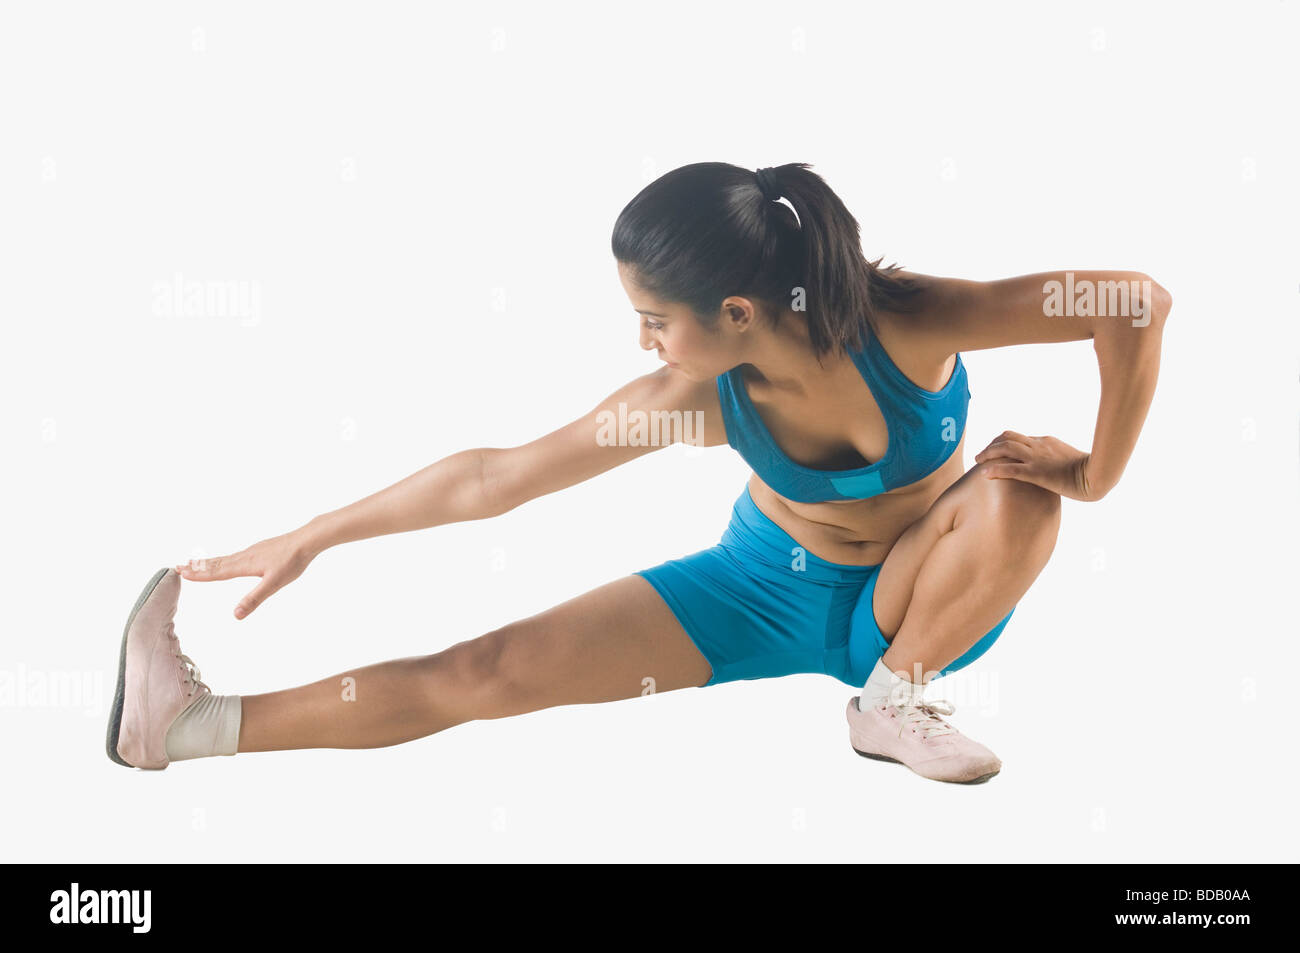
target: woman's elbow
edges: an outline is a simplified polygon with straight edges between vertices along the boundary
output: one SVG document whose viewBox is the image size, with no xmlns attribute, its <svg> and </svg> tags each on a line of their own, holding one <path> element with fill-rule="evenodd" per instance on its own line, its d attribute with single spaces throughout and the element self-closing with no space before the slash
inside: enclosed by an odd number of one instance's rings
<svg viewBox="0 0 1300 953">
<path fill-rule="evenodd" d="M 1150 318 L 1152 325 L 1163 326 L 1172 308 L 1172 295 L 1167 289 L 1148 275 L 1144 275 L 1142 281 L 1142 288 L 1143 310 Z"/>
</svg>

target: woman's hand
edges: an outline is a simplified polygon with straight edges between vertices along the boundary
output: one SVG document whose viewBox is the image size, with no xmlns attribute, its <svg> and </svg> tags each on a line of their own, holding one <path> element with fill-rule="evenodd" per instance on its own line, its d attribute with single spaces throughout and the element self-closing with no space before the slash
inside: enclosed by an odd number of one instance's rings
<svg viewBox="0 0 1300 953">
<path fill-rule="evenodd" d="M 1090 480 L 1088 471 L 1090 456 L 1052 436 L 1030 437 L 1007 430 L 974 458 L 977 464 L 987 463 L 985 470 L 986 478 L 1022 480 L 1075 500 L 1094 501 L 1101 498 L 1109 488 L 1096 487 Z"/>
<path fill-rule="evenodd" d="M 246 595 L 234 609 L 236 619 L 243 619 L 271 595 L 298 577 L 318 554 L 307 543 L 299 531 L 261 541 L 240 552 L 226 556 L 197 560 L 176 567 L 176 571 L 186 580 L 209 581 L 251 576 L 261 577 L 261 583 Z"/>
</svg>

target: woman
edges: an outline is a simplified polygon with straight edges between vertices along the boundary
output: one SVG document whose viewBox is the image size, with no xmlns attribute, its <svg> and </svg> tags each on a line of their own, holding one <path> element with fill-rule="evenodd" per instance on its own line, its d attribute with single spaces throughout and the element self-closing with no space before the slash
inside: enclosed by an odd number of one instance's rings
<svg viewBox="0 0 1300 953">
<path fill-rule="evenodd" d="M 458 451 L 387 489 L 236 554 L 160 571 L 141 594 L 124 633 L 107 753 L 120 764 L 155 769 L 190 757 L 315 747 L 366 748 L 407 742 L 467 721 L 640 696 L 651 677 L 656 692 L 803 672 L 827 673 L 859 689 L 846 706 L 852 746 L 865 757 L 902 763 L 926 778 L 961 783 L 983 782 L 1001 770 L 997 756 L 943 719 L 953 708 L 923 698 L 928 681 L 972 663 L 995 641 L 1055 546 L 1062 497 L 1097 501 L 1117 483 L 1134 446 L 1154 391 L 1169 294 L 1141 272 L 1079 272 L 977 282 L 913 274 L 864 259 L 857 222 L 822 179 L 801 162 L 752 172 L 726 163 L 698 163 L 674 170 L 647 186 L 620 214 L 611 240 L 620 278 L 640 322 L 640 347 L 656 351 L 666 366 L 628 383 L 585 416 L 524 446 Z M 182 580 L 262 579 L 234 610 L 243 619 L 328 547 L 355 540 L 493 516 L 587 479 L 684 436 L 646 440 L 645 421 L 701 421 L 690 442 L 737 449 L 754 471 L 718 546 L 621 578 L 546 611 L 434 654 L 375 664 L 298 688 L 250 697 L 213 695 L 179 645 L 172 622 Z M 968 390 L 960 351 L 1091 338 L 1101 371 L 1101 399 L 1092 451 L 1086 454 L 1054 438 L 1003 432 L 962 472 Z"/>
</svg>

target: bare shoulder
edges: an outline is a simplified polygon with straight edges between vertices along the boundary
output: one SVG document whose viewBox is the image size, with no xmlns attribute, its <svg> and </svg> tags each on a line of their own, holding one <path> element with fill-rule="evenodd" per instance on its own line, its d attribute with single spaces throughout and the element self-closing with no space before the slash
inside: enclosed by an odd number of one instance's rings
<svg viewBox="0 0 1300 953">
<path fill-rule="evenodd" d="M 727 441 L 715 379 L 693 380 L 677 369 L 665 366 L 637 379 L 623 396 L 629 399 L 624 413 L 639 411 L 653 415 L 692 414 L 697 446 L 724 446 Z"/>
<path fill-rule="evenodd" d="M 634 387 L 638 395 L 647 402 L 647 409 L 678 410 L 704 410 L 717 409 L 719 405 L 715 380 L 711 378 L 704 381 L 693 380 L 676 368 L 664 366 L 635 380 Z"/>
<path fill-rule="evenodd" d="M 897 275 L 910 279 L 919 288 L 906 311 L 882 309 L 876 312 L 876 327 L 880 343 L 898 368 L 917 385 L 928 390 L 939 390 L 948 379 L 954 366 L 956 349 L 947 345 L 944 332 L 947 317 L 963 306 L 961 299 L 972 291 L 962 286 L 975 283 L 955 279 L 900 270 Z"/>
</svg>

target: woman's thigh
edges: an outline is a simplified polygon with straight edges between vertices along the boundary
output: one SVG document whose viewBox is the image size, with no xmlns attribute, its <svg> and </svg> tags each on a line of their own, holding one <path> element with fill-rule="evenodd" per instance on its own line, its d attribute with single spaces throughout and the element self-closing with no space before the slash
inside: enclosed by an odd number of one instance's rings
<svg viewBox="0 0 1300 953">
<path fill-rule="evenodd" d="M 711 678 L 711 667 L 662 598 L 646 580 L 634 574 L 606 584 L 539 613 L 448 649 L 453 669 L 463 672 L 465 683 L 483 686 L 484 696 L 475 708 L 477 718 L 499 718 L 556 706 L 607 702 L 688 687 L 702 686 Z"/>
<path fill-rule="evenodd" d="M 873 598 L 875 620 L 884 636 L 890 640 L 897 633 L 910 606 L 914 589 L 923 563 L 941 537 L 956 528 L 963 519 L 974 518 L 988 522 L 989 527 L 1026 525 L 1032 521 L 1054 519 L 1059 510 L 1059 497 L 1054 493 L 1024 482 L 1011 479 L 987 479 L 984 475 L 986 464 L 975 464 L 938 497 L 926 513 L 903 533 L 885 558 L 878 575 Z"/>
</svg>

